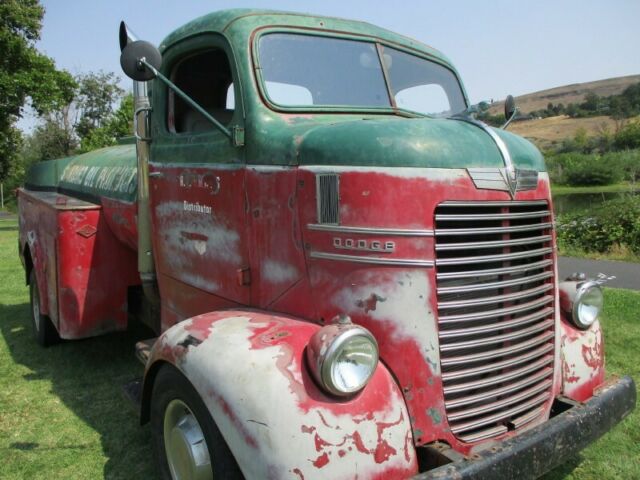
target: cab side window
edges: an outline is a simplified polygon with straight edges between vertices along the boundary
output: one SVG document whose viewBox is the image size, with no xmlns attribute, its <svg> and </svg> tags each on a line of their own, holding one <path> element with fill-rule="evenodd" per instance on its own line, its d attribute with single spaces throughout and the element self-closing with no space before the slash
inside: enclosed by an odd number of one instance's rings
<svg viewBox="0 0 640 480">
<path fill-rule="evenodd" d="M 224 51 L 220 49 L 211 49 L 191 56 L 183 60 L 176 65 L 171 73 L 171 78 L 174 83 L 217 120 L 224 125 L 228 125 L 231 121 L 234 113 L 233 92 L 233 80 L 228 58 Z M 175 133 L 194 133 L 215 130 L 214 126 L 201 114 L 194 109 L 173 91 L 169 91 L 168 98 L 168 129 Z"/>
</svg>

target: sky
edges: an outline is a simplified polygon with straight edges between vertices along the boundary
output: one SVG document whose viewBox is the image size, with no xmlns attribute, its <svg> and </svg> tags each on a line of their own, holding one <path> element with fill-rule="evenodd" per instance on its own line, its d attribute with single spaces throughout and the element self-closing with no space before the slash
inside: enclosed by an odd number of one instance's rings
<svg viewBox="0 0 640 480">
<path fill-rule="evenodd" d="M 123 19 L 140 38 L 158 45 L 167 34 L 188 21 L 212 11 L 229 8 L 264 8 L 329 15 L 365 21 L 411 37 L 438 49 L 451 59 L 459 72 L 472 103 L 494 99 L 502 99 L 508 94 L 518 95 L 569 84 L 640 73 L 640 0 L 495 0 L 485 1 L 463 0 L 407 0 L 403 1 L 349 0 L 296 1 L 292 0 L 249 1 L 241 0 L 164 0 L 41 0 L 46 10 L 38 49 L 54 59 L 57 66 L 76 74 L 99 70 L 115 72 L 123 78 L 122 87 L 128 87 L 119 65 L 118 25 Z M 28 130 L 33 124 L 33 119 L 26 118 L 19 125 Z"/>
</svg>

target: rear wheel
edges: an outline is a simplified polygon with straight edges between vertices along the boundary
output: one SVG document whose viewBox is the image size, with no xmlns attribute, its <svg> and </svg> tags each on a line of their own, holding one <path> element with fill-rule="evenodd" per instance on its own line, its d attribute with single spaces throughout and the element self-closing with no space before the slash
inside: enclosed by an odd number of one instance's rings
<svg viewBox="0 0 640 480">
<path fill-rule="evenodd" d="M 167 480 L 192 480 L 237 479 L 243 478 L 235 460 L 202 400 L 197 392 L 187 379 L 174 367 L 166 365 L 159 370 L 154 383 L 151 401 L 151 419 L 155 450 L 163 478 Z"/>
<path fill-rule="evenodd" d="M 29 279 L 29 284 L 31 312 L 32 326 L 34 337 L 37 343 L 44 347 L 57 343 L 59 340 L 59 336 L 54 326 L 49 317 L 41 313 L 40 304 L 40 296 L 36 278 L 35 272 L 32 268 Z"/>
</svg>

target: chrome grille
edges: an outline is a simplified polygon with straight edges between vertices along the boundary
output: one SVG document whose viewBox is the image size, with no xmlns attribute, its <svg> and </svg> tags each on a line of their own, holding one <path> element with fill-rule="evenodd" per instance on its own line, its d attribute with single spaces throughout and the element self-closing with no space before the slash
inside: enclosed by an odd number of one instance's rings
<svg viewBox="0 0 640 480">
<path fill-rule="evenodd" d="M 554 349 L 554 276 L 552 249 L 552 219 L 547 201 L 475 202 L 453 202 L 440 203 L 435 212 L 435 239 L 440 351 L 446 413 L 452 432 L 463 441 L 474 442 L 516 429 L 534 420 L 544 413 L 544 404 L 551 396 Z"/>
</svg>

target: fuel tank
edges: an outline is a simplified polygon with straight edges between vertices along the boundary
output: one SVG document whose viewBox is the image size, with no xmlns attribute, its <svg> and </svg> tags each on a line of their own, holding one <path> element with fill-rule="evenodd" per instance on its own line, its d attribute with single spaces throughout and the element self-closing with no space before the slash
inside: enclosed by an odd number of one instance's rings
<svg viewBox="0 0 640 480">
<path fill-rule="evenodd" d="M 137 229 L 136 225 L 137 207 L 136 200 L 137 186 L 136 148 L 134 139 L 124 139 L 117 145 L 70 157 L 37 163 L 29 170 L 25 183 L 26 190 L 53 191 L 94 203 L 101 206 L 105 220 L 118 240 L 125 244 L 133 250 L 137 250 Z"/>
</svg>

